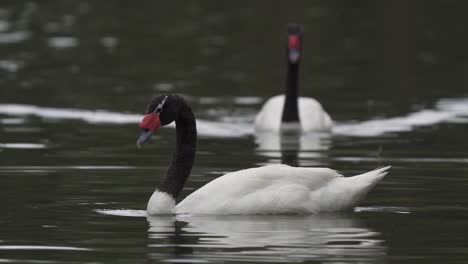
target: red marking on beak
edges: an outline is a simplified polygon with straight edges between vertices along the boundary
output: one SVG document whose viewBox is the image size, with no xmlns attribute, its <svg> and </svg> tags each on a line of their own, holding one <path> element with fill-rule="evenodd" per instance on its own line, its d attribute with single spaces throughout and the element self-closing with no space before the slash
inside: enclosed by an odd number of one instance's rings
<svg viewBox="0 0 468 264">
<path fill-rule="evenodd" d="M 157 113 L 150 113 L 145 115 L 139 125 L 139 128 L 144 130 L 148 130 L 153 132 L 157 130 L 160 126 L 160 121 L 159 114 Z"/>
<path fill-rule="evenodd" d="M 300 47 L 300 41 L 299 36 L 295 35 L 291 35 L 289 36 L 288 37 L 288 48 L 293 49 L 299 49 Z"/>
</svg>

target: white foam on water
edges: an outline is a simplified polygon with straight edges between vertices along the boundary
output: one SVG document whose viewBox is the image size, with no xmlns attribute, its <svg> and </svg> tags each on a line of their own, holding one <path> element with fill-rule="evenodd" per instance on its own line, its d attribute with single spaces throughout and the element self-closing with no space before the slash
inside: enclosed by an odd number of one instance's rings
<svg viewBox="0 0 468 264">
<path fill-rule="evenodd" d="M 378 119 L 348 124 L 344 123 L 335 125 L 333 129 L 333 133 L 339 135 L 362 137 L 372 137 L 382 135 L 386 133 L 412 131 L 415 127 L 433 125 L 446 122 L 462 123 L 465 119 L 468 123 L 468 119 L 465 118 L 468 112 L 468 98 L 463 98 L 461 99 L 442 99 L 437 102 L 435 109 L 426 109 L 411 113 L 405 116 L 382 119 Z"/>
<path fill-rule="evenodd" d="M 61 108 L 39 107 L 40 106 L 17 104 L 0 104 L 0 114 L 15 116 L 20 116 L 31 115 L 46 119 L 53 119 L 60 120 L 64 119 L 75 120 L 79 120 L 93 124 L 136 124 L 140 122 L 144 114 L 136 114 L 112 112 L 104 110 L 65 109 Z M 251 134 L 253 133 L 253 129 L 250 124 L 244 123 L 225 123 L 197 119 L 197 128 L 199 136 L 216 137 L 239 137 Z M 174 123 L 168 126 L 174 127 Z"/>
<path fill-rule="evenodd" d="M 402 117 L 394 117 L 349 123 L 337 122 L 333 128 L 333 134 L 337 135 L 363 137 L 373 137 L 382 135 L 386 133 L 411 131 L 419 126 L 424 126 L 433 125 L 445 122 L 460 123 L 468 123 L 468 98 L 462 98 L 460 99 L 442 99 L 437 102 L 434 109 L 426 109 L 414 112 Z M 42 107 L 32 105 L 16 104 L 0 104 L 0 114 L 15 116 L 20 116 L 33 115 L 41 118 L 63 120 L 61 119 L 79 120 L 93 124 L 136 124 L 140 122 L 143 114 L 121 113 L 104 110 L 91 110 Z M 197 128 L 199 136 L 212 137 L 241 137 L 254 134 L 253 124 L 249 121 L 254 118 L 223 119 L 222 117 L 220 121 L 213 121 L 197 119 Z M 174 127 L 173 123 L 168 127 Z"/>
<path fill-rule="evenodd" d="M 140 115 L 120 113 L 111 112 L 103 110 L 93 110 L 71 109 L 41 107 L 32 105 L 16 104 L 0 104 L 0 114 L 3 114 L 15 116 L 19 116 L 32 115 L 47 119 L 65 119 L 80 120 L 88 123 L 115 124 L 120 124 L 137 123 L 141 121 L 142 116 Z"/>
</svg>

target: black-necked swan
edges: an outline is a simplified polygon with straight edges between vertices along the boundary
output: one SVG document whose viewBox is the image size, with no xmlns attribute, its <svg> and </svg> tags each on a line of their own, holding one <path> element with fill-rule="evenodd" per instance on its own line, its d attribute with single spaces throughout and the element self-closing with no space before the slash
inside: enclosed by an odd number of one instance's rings
<svg viewBox="0 0 468 264">
<path fill-rule="evenodd" d="M 332 127 L 332 121 L 329 115 L 325 111 L 320 103 L 316 99 L 305 97 L 298 97 L 299 81 L 299 68 L 302 55 L 303 43 L 303 30 L 301 26 L 297 25 L 289 25 L 287 39 L 287 76 L 285 95 L 278 95 L 271 98 L 265 103 L 260 111 L 257 115 L 254 122 L 256 131 L 266 131 L 279 132 L 285 128 L 290 128 L 299 130 L 303 132 L 316 131 L 330 131 Z"/>
<path fill-rule="evenodd" d="M 140 147 L 160 127 L 175 121 L 176 127 L 176 149 L 164 180 L 151 197 L 147 206 L 148 215 L 180 213 L 207 214 L 274 214 L 331 212 L 349 209 L 355 206 L 377 182 L 381 180 L 387 173 L 389 166 L 352 177 L 343 177 L 336 171 L 326 168 L 315 168 L 295 167 L 279 164 L 241 170 L 229 173 L 210 182 L 192 193 L 176 205 L 176 201 L 192 169 L 196 151 L 197 134 L 195 117 L 191 109 L 184 99 L 177 95 L 163 95 L 153 99 L 147 108 L 147 113 L 139 125 L 142 132 L 136 143 Z"/>
</svg>

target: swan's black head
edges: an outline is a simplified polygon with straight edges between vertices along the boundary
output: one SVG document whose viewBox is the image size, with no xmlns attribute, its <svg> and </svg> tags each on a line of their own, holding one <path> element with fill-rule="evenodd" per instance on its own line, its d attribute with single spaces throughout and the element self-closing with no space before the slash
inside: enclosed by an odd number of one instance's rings
<svg viewBox="0 0 468 264">
<path fill-rule="evenodd" d="M 302 53 L 303 30 L 302 26 L 295 24 L 289 24 L 288 26 L 287 47 L 288 59 L 289 63 L 293 64 L 297 64 L 300 61 Z"/>
<path fill-rule="evenodd" d="M 178 110 L 180 104 L 181 98 L 176 95 L 162 95 L 156 97 L 151 101 L 147 107 L 147 112 L 140 123 L 139 127 L 142 131 L 140 136 L 137 141 L 137 146 L 139 147 L 146 142 L 157 129 L 161 126 L 167 125 L 172 122 L 177 118 Z"/>
</svg>

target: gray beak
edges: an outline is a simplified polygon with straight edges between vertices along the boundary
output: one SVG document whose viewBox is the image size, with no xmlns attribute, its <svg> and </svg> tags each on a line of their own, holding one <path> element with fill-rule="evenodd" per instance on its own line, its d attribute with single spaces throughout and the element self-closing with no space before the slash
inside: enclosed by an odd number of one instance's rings
<svg viewBox="0 0 468 264">
<path fill-rule="evenodd" d="M 139 148 L 151 137 L 154 132 L 154 131 L 147 130 L 143 130 L 138 139 L 136 143 L 137 147 Z"/>
</svg>

